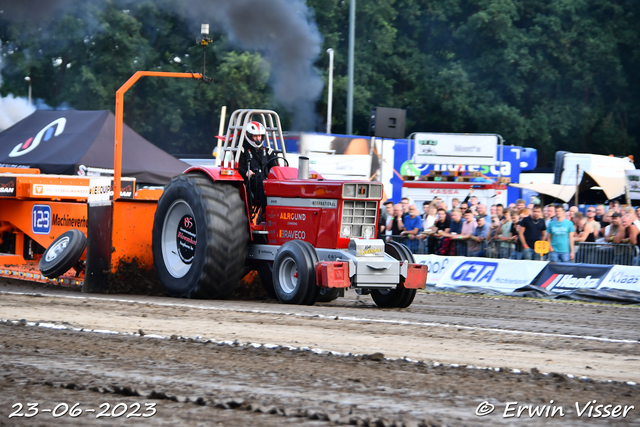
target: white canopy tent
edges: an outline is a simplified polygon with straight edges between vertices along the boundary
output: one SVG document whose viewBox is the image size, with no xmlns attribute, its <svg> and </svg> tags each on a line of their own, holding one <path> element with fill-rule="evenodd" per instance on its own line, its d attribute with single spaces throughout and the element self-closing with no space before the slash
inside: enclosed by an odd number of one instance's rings
<svg viewBox="0 0 640 427">
<path fill-rule="evenodd" d="M 529 184 L 519 184 L 513 183 L 508 185 L 512 187 L 530 190 L 542 194 L 557 198 L 565 202 L 567 202 L 574 196 L 576 188 L 575 186 L 566 185 L 550 184 L 541 183 Z"/>
<path fill-rule="evenodd" d="M 580 183 L 578 186 L 579 192 L 587 191 L 595 187 L 600 187 L 609 200 L 619 197 L 625 193 L 626 180 L 626 176 L 615 177 L 606 177 L 588 172 L 584 172 Z M 514 184 L 509 185 L 513 187 L 530 190 L 559 199 L 565 202 L 569 201 L 574 197 L 576 190 L 576 185 L 565 185 L 541 183 L 529 184 Z"/>
</svg>

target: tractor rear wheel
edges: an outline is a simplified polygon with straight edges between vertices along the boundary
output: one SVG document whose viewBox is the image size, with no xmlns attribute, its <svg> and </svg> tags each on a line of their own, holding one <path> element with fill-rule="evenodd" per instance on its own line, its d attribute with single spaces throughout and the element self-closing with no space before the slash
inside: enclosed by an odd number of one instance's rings
<svg viewBox="0 0 640 427">
<path fill-rule="evenodd" d="M 395 307 L 402 308 L 406 308 L 412 303 L 416 293 L 416 289 L 407 289 L 398 286 L 396 289 L 391 289 L 381 290 L 375 289 L 371 291 L 371 296 L 378 307 L 385 308 Z M 401 243 L 392 241 L 385 244 L 385 252 L 397 260 L 411 263 L 415 263 L 414 257 L 408 247 Z"/>
<path fill-rule="evenodd" d="M 307 242 L 295 240 L 284 243 L 277 252 L 273 265 L 273 283 L 275 292 L 280 302 L 288 304 L 309 305 L 313 305 L 318 298 L 319 290 L 316 284 L 315 267 L 318 258 L 314 248 Z"/>
<path fill-rule="evenodd" d="M 245 206 L 236 187 L 227 183 L 215 182 L 197 172 L 174 177 L 161 196 L 155 215 L 152 234 L 152 246 L 155 268 L 160 282 L 169 296 L 191 298 L 227 298 L 233 295 L 243 274 L 248 237 L 248 217 Z"/>
</svg>

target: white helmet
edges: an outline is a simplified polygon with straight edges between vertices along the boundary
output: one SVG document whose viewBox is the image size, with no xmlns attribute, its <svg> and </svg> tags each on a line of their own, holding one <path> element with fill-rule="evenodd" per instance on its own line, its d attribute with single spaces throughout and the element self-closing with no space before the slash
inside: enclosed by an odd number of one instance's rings
<svg viewBox="0 0 640 427">
<path fill-rule="evenodd" d="M 253 147 L 258 148 L 262 146 L 264 142 L 266 133 L 266 129 L 261 123 L 256 121 L 252 121 L 247 125 L 246 130 L 246 139 Z"/>
</svg>

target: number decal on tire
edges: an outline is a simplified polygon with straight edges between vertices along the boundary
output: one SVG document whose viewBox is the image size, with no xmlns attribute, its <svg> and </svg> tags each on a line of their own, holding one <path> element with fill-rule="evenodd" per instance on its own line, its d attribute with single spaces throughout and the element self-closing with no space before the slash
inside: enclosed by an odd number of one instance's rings
<svg viewBox="0 0 640 427">
<path fill-rule="evenodd" d="M 189 215 L 184 215 L 179 222 L 176 234 L 178 252 L 181 259 L 184 263 L 189 264 L 193 261 L 195 254 L 195 250 L 197 241 L 196 226 L 193 216 Z"/>
</svg>

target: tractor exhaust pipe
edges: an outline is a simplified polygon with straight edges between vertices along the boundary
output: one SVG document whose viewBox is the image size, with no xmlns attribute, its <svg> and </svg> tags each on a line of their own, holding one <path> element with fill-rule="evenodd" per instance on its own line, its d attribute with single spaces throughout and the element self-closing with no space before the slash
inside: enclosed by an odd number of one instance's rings
<svg viewBox="0 0 640 427">
<path fill-rule="evenodd" d="M 309 179 L 309 158 L 307 157 L 301 156 L 300 158 L 299 156 L 298 171 L 298 178 L 301 179 L 305 179 L 303 180 Z"/>
</svg>

